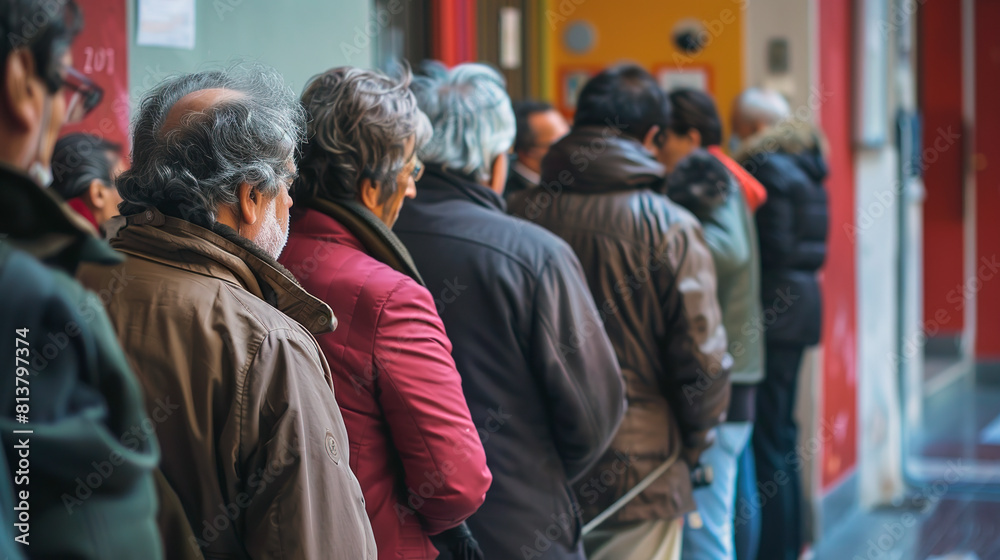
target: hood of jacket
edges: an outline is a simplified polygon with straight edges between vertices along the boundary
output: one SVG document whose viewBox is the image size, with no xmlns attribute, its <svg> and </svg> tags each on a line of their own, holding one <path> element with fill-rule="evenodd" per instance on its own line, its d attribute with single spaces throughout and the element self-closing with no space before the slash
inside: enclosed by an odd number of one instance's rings
<svg viewBox="0 0 1000 560">
<path fill-rule="evenodd" d="M 826 145 L 825 138 L 817 128 L 808 122 L 797 120 L 788 120 L 763 130 L 744 141 L 734 155 L 734 159 L 745 166 L 750 162 L 764 158 L 768 153 L 782 153 L 788 155 L 813 181 L 822 182 L 829 173 L 825 159 Z"/>
<path fill-rule="evenodd" d="M 336 328 L 336 320 L 331 309 L 325 303 L 309 294 L 300 286 L 291 273 L 258 247 L 225 225 L 215 224 L 211 231 L 184 220 L 167 216 L 152 208 L 126 218 L 126 225 L 111 242 L 112 247 L 122 252 L 166 265 L 211 277 L 226 279 L 239 285 L 302 325 L 314 335 L 332 331 Z"/>
<path fill-rule="evenodd" d="M 568 191 L 586 193 L 595 193 L 644 188 L 659 189 L 667 171 L 639 141 L 622 135 L 620 130 L 612 126 L 604 127 L 587 126 L 575 128 L 565 137 L 553 145 L 543 160 L 541 178 L 542 184 L 557 182 Z"/>
</svg>

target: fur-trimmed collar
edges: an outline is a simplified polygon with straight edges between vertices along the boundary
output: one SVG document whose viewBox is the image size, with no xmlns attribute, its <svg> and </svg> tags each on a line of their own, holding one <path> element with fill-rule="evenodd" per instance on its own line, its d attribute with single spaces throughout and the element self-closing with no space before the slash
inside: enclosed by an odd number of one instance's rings
<svg viewBox="0 0 1000 560">
<path fill-rule="evenodd" d="M 822 154 L 826 152 L 826 142 L 821 132 L 814 126 L 807 122 L 799 120 L 788 120 L 763 130 L 745 140 L 733 156 L 736 161 L 743 162 L 763 153 L 782 152 L 794 155 L 807 151 L 819 150 Z"/>
</svg>

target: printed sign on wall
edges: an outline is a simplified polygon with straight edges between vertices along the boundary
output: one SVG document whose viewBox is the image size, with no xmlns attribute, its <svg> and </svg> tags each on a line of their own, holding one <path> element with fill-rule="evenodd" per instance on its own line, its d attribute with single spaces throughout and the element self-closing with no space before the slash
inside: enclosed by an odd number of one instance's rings
<svg viewBox="0 0 1000 560">
<path fill-rule="evenodd" d="M 104 96 L 101 102 L 82 122 L 64 127 L 62 134 L 73 132 L 84 132 L 124 145 L 127 152 L 129 117 L 126 10 L 126 0 L 76 0 L 84 16 L 84 27 L 72 45 L 73 66 L 104 89 Z"/>
</svg>

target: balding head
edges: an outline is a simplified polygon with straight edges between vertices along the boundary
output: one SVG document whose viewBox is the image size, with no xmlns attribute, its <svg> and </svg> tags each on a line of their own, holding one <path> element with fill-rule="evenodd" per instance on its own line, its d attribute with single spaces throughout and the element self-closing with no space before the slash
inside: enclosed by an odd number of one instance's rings
<svg viewBox="0 0 1000 560">
<path fill-rule="evenodd" d="M 207 110 L 227 101 L 244 98 L 245 93 L 225 88 L 207 88 L 188 93 L 179 99 L 170 109 L 159 131 L 160 136 L 164 135 L 177 128 L 185 117 L 194 114 L 202 114 Z"/>
<path fill-rule="evenodd" d="M 168 215 L 184 219 L 204 227 L 212 227 L 218 220 L 220 210 L 236 206 L 240 185 L 249 185 L 267 200 L 277 195 L 295 176 L 293 157 L 303 135 L 305 116 L 301 104 L 276 71 L 260 65 L 242 64 L 227 69 L 200 72 L 169 78 L 147 93 L 139 105 L 133 127 L 132 166 L 116 180 L 123 202 L 121 212 L 126 215 L 155 208 Z"/>
<path fill-rule="evenodd" d="M 791 110 L 785 98 L 780 94 L 772 90 L 757 88 L 749 88 L 738 96 L 734 102 L 732 114 L 732 128 L 734 133 L 742 139 L 746 138 L 761 130 L 775 125 L 791 117 Z"/>
</svg>

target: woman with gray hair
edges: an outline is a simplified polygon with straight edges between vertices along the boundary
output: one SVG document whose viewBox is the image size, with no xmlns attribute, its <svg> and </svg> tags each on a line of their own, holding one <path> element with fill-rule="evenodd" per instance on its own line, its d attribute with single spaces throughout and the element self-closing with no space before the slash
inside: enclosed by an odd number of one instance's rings
<svg viewBox="0 0 1000 560">
<path fill-rule="evenodd" d="M 482 504 L 491 479 L 478 433 L 472 422 L 451 352 L 452 348 L 437 311 L 439 305 L 425 286 L 406 249 L 391 230 L 406 196 L 412 198 L 424 167 L 416 153 L 430 138 L 431 128 L 409 88 L 410 72 L 397 79 L 359 68 L 339 67 L 311 79 L 301 98 L 309 116 L 308 139 L 299 163 L 300 176 L 294 186 L 298 204 L 292 212 L 291 236 L 281 259 L 308 291 L 320 297 L 336 312 L 340 327 L 317 338 L 330 363 L 339 403 L 345 418 L 351 449 L 351 466 L 361 482 L 381 559 L 439 557 L 429 536 L 457 527 Z"/>
</svg>

